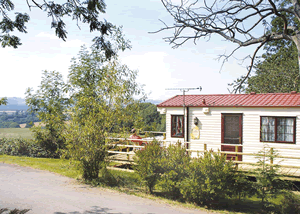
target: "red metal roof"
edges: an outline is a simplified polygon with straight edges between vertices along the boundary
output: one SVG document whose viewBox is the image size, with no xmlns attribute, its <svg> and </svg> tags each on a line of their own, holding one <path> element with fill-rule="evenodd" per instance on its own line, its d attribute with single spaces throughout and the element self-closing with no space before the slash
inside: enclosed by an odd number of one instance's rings
<svg viewBox="0 0 300 214">
<path fill-rule="evenodd" d="M 293 93 L 278 93 L 256 94 L 223 94 L 201 95 L 185 95 L 185 106 L 208 107 L 268 107 L 300 107 L 300 93 L 291 92 Z M 177 95 L 157 105 L 157 107 L 178 107 L 183 106 L 183 95 Z"/>
</svg>

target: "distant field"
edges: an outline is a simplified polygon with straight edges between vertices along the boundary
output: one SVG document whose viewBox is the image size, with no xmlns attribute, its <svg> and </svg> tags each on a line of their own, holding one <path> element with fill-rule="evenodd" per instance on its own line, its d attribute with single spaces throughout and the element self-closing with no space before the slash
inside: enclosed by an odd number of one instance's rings
<svg viewBox="0 0 300 214">
<path fill-rule="evenodd" d="M 30 128 L 0 128 L 0 138 L 4 138 L 2 137 L 9 138 L 16 138 L 20 137 L 22 138 L 31 139 L 32 137 L 32 132 L 28 129 Z"/>
</svg>

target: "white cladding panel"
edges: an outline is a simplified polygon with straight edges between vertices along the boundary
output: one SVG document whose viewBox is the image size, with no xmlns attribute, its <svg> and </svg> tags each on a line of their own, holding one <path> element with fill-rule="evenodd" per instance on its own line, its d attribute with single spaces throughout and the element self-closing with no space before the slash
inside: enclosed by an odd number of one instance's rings
<svg viewBox="0 0 300 214">
<path fill-rule="evenodd" d="M 204 144 L 205 142 L 207 145 L 207 149 L 212 149 L 216 151 L 220 149 L 221 137 L 221 113 L 243 113 L 243 137 L 242 141 L 243 145 L 243 152 L 248 153 L 256 153 L 263 148 L 263 144 L 260 140 L 260 116 L 277 116 L 296 117 L 296 144 L 290 144 L 268 143 L 268 146 L 275 148 L 280 146 L 285 148 L 277 149 L 279 155 L 288 156 L 300 157 L 300 150 L 295 150 L 295 148 L 300 149 L 300 108 L 267 108 L 263 109 L 259 108 L 249 108 L 210 107 L 208 114 L 203 113 L 203 107 L 189 107 L 189 133 L 191 133 L 192 128 L 195 126 L 193 121 L 196 116 L 199 120 L 200 138 L 199 140 L 192 140 L 189 136 L 190 145 L 190 149 L 203 150 Z M 166 132 L 167 140 L 177 140 L 177 138 L 172 138 L 170 137 L 171 123 L 171 115 L 183 115 L 183 108 L 166 108 Z M 295 165 L 300 166 L 300 160 L 294 159 L 287 160 L 282 160 L 281 165 Z M 243 155 L 243 161 L 248 162 L 255 162 L 258 160 L 253 156 L 249 156 Z M 179 140 L 183 141 L 183 138 L 178 138 Z"/>
</svg>

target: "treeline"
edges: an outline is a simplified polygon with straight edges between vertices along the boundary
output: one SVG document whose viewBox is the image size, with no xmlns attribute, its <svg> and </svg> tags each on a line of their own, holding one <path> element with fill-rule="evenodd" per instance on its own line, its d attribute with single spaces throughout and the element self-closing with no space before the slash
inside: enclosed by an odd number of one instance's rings
<svg viewBox="0 0 300 214">
<path fill-rule="evenodd" d="M 25 111 L 18 111 L 18 110 L 16 111 L 11 113 L 1 112 L 0 115 L 0 128 L 20 128 L 20 124 L 26 124 L 27 129 L 29 127 L 30 127 L 33 122 L 38 122 L 40 121 L 36 114 L 32 113 L 29 113 Z"/>
<path fill-rule="evenodd" d="M 159 131 L 164 132 L 166 128 L 165 117 L 165 115 L 161 115 L 157 110 L 157 109 L 156 105 L 149 102 L 144 102 L 146 103 L 140 103 L 140 111 L 136 113 L 138 117 L 141 117 L 142 127 L 143 131 Z M 26 124 L 26 128 L 30 128 L 31 127 L 33 122 L 38 122 L 42 121 L 37 117 L 37 115 L 33 113 L 29 113 L 26 111 L 20 111 L 18 110 L 12 113 L 0 112 L 0 128 L 20 128 L 19 124 Z M 128 124 L 122 124 L 125 125 L 130 126 L 130 128 L 134 126 L 134 125 L 135 124 L 132 123 Z"/>
</svg>

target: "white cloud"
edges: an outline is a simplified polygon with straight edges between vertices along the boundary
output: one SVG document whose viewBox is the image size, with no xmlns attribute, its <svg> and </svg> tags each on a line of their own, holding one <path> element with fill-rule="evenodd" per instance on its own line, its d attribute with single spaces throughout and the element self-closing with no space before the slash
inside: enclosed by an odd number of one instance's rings
<svg viewBox="0 0 300 214">
<path fill-rule="evenodd" d="M 61 47 L 68 48 L 72 48 L 76 47 L 74 48 L 81 47 L 83 45 L 87 45 L 87 43 L 83 41 L 78 39 L 73 39 L 75 40 L 68 40 L 65 42 L 61 42 L 60 45 Z"/>
<path fill-rule="evenodd" d="M 171 87 L 175 85 L 182 80 L 172 77 L 172 73 L 170 71 L 168 63 L 166 63 L 166 57 L 168 57 L 168 54 L 161 52 L 149 52 L 142 55 L 132 55 L 122 58 L 122 62 L 127 65 L 128 65 L 130 69 L 139 69 L 137 81 L 144 85 L 144 90 L 145 88 L 146 93 L 150 93 L 149 98 L 155 98 L 161 97 L 165 90 L 166 86 L 170 86 Z M 166 85 L 166 81 L 168 82 Z"/>
<path fill-rule="evenodd" d="M 43 32 L 40 32 L 40 33 L 36 35 L 36 37 L 40 37 L 47 38 L 53 40 L 59 40 L 59 39 L 56 35 Z"/>
</svg>

